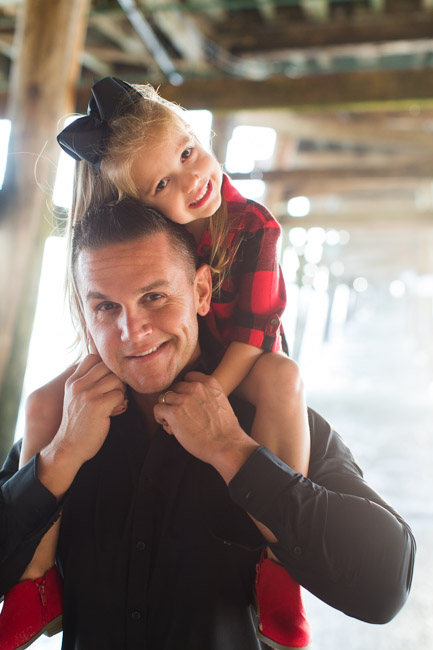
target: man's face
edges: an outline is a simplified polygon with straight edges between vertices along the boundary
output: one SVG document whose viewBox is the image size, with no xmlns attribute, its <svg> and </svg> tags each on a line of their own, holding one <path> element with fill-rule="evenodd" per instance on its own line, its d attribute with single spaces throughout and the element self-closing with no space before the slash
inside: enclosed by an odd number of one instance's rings
<svg viewBox="0 0 433 650">
<path fill-rule="evenodd" d="M 89 334 L 106 366 L 124 382 L 140 394 L 151 394 L 167 389 L 183 370 L 188 368 L 199 356 L 197 314 L 204 315 L 208 312 L 211 289 L 211 281 L 208 267 L 203 266 L 194 274 L 194 270 L 187 269 L 185 259 L 173 248 L 164 232 L 135 241 L 110 245 L 97 250 L 82 250 L 76 263 L 76 274 L 78 289 L 84 305 L 84 313 Z"/>
</svg>

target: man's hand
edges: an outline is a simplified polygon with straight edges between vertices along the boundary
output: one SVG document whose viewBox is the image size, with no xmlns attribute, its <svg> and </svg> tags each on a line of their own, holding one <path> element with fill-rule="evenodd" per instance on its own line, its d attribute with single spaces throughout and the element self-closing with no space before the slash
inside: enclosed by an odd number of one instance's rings
<svg viewBox="0 0 433 650">
<path fill-rule="evenodd" d="M 189 372 L 182 381 L 174 385 L 165 394 L 165 403 L 162 402 L 164 394 L 160 395 L 159 402 L 154 408 L 155 419 L 162 425 L 167 433 L 174 435 L 182 446 L 195 457 L 214 466 L 228 484 L 258 444 L 242 430 L 229 402 L 216 379 L 198 372 Z"/>
<path fill-rule="evenodd" d="M 40 479 L 50 491 L 57 496 L 62 495 L 70 485 L 75 475 L 82 465 L 99 451 L 107 436 L 110 425 L 110 417 L 125 401 L 125 387 L 121 380 L 108 369 L 98 355 L 90 354 L 78 366 L 66 382 L 62 420 L 59 430 L 51 442 L 40 454 L 38 461 L 38 474 Z"/>
</svg>

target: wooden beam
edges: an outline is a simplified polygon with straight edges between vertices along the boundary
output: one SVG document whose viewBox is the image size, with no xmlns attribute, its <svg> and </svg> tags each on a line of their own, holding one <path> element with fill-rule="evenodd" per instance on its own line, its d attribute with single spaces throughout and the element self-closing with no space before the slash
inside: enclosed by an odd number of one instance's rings
<svg viewBox="0 0 433 650">
<path fill-rule="evenodd" d="M 376 43 L 372 42 L 323 46 L 313 48 L 304 43 L 304 47 L 295 49 L 290 47 L 280 50 L 273 50 L 269 52 L 259 54 L 255 53 L 255 57 L 262 61 L 277 60 L 292 61 L 299 69 L 301 65 L 305 67 L 311 59 L 317 59 L 318 63 L 325 69 L 335 65 L 335 61 L 342 58 L 353 58 L 357 60 L 357 66 L 363 65 L 372 68 L 382 66 L 376 64 L 386 57 L 416 57 L 420 58 L 430 55 L 433 51 L 433 43 L 431 38 L 411 40 L 408 39 Z M 249 54 L 241 55 L 246 58 Z"/>
<path fill-rule="evenodd" d="M 81 63 L 83 67 L 91 71 L 97 77 L 101 78 L 112 75 L 112 67 L 98 57 L 88 51 L 83 50 L 80 57 Z"/>
<path fill-rule="evenodd" d="M 159 67 L 164 76 L 171 82 L 177 84 L 182 82 L 182 79 L 177 71 L 173 62 L 165 47 L 155 33 L 153 29 L 145 17 L 144 13 L 136 0 L 118 0 L 119 4 L 125 12 L 132 25 Z"/>
<path fill-rule="evenodd" d="M 259 52 L 290 48 L 304 48 L 307 43 L 310 48 L 325 47 L 335 45 L 369 43 L 382 43 L 391 41 L 425 39 L 431 38 L 433 31 L 433 12 L 418 10 L 389 14 L 367 13 L 361 21 L 350 18 L 333 19 L 326 22 L 295 21 L 283 20 L 274 23 L 263 30 L 259 26 L 249 25 L 248 30 L 242 30 L 240 21 L 234 16 L 220 26 L 218 41 L 222 46 L 239 55 L 251 53 L 257 56 Z"/>
<path fill-rule="evenodd" d="M 420 169 L 422 164 L 424 171 L 432 167 L 431 158 L 427 153 L 422 161 L 418 154 L 410 155 L 403 153 L 372 151 L 368 150 L 361 152 L 354 151 L 316 150 L 309 151 L 299 150 L 290 156 L 290 160 L 285 164 L 289 169 L 304 170 L 318 170 L 322 169 L 333 170 L 340 168 L 351 169 L 356 173 L 357 171 L 370 170 L 374 171 L 385 168 L 392 169 L 399 174 L 403 174 L 408 170 Z"/>
<path fill-rule="evenodd" d="M 123 13 L 107 12 L 109 13 L 95 13 L 89 16 L 88 24 L 102 36 L 105 42 L 104 44 L 87 44 L 82 54 L 82 66 L 92 70 L 92 65 L 98 77 L 111 76 L 113 67 L 120 64 L 156 70 L 156 65 L 144 43 Z M 96 67 L 99 63 L 101 67 L 99 73 Z M 104 73 L 103 65 L 106 69 Z"/>
<path fill-rule="evenodd" d="M 153 8 L 152 15 L 152 19 L 158 27 L 169 39 L 184 60 L 188 61 L 193 63 L 197 70 L 205 70 L 209 68 L 205 56 L 205 40 L 203 35 L 197 27 L 196 22 L 191 19 L 188 15 L 184 15 L 180 12 L 163 10 L 159 11 L 154 9 L 160 4 L 162 7 L 166 5 L 165 0 L 141 0 L 141 5 L 145 11 L 147 6 L 151 4 Z"/>
<path fill-rule="evenodd" d="M 102 34 L 106 38 L 111 42 L 117 45 L 122 52 L 127 52 L 131 54 L 143 57 L 149 57 L 148 51 L 145 46 L 142 40 L 126 18 L 124 14 L 104 13 L 93 13 L 89 18 L 89 24 Z"/>
<path fill-rule="evenodd" d="M 310 140 L 319 143 L 335 143 L 349 147 L 369 147 L 374 153 L 398 153 L 408 156 L 422 156 L 430 157 L 433 145 L 433 136 L 428 115 L 423 119 L 423 113 L 417 113 L 411 118 L 409 114 L 393 116 L 393 112 L 385 113 L 366 113 L 362 115 L 358 113 L 351 114 L 346 111 L 326 111 L 319 113 L 302 113 L 291 110 L 272 110 L 239 111 L 235 113 L 235 125 L 265 126 L 272 127 L 281 135 L 288 135 L 297 140 Z"/>
<path fill-rule="evenodd" d="M 278 184 L 283 186 L 287 199 L 296 195 L 316 196 L 320 195 L 327 196 L 332 195 L 377 192 L 378 196 L 401 192 L 403 190 L 414 192 L 432 181 L 433 176 L 429 175 L 420 176 L 415 174 L 405 175 L 399 172 L 388 171 L 381 168 L 375 173 L 370 170 L 359 170 L 334 169 L 328 170 L 283 170 L 263 172 L 258 171 L 251 174 L 231 173 L 230 176 L 235 180 L 243 180 L 253 178 L 258 178 L 269 184 Z"/>
<path fill-rule="evenodd" d="M 287 180 L 285 187 L 288 199 L 293 196 L 304 195 L 309 197 L 314 196 L 322 196 L 356 194 L 371 192 L 373 191 L 387 193 L 395 191 L 404 188 L 415 191 L 421 181 L 408 178 L 402 178 L 398 177 L 385 179 L 377 177 L 362 178 L 358 177 L 342 178 L 337 175 L 333 176 L 312 177 L 312 174 L 304 172 L 301 174 L 297 174 Z"/>
<path fill-rule="evenodd" d="M 265 23 L 268 24 L 275 20 L 276 16 L 276 8 L 275 3 L 271 0 L 260 0 L 257 4 L 257 10 L 261 15 Z"/>
<path fill-rule="evenodd" d="M 307 109 L 311 108 L 323 110 L 331 107 L 350 108 L 354 109 L 368 105 L 397 106 L 401 101 L 410 105 L 420 101 L 433 105 L 433 76 L 430 69 L 407 71 L 389 71 L 381 70 L 311 76 L 295 79 L 279 76 L 260 81 L 244 80 L 233 78 L 207 79 L 204 81 L 190 80 L 178 87 L 161 84 L 161 94 L 168 99 L 176 101 L 187 108 L 207 108 L 211 110 L 233 110 L 267 108 L 290 108 Z"/>
<path fill-rule="evenodd" d="M 429 68 L 409 71 L 389 70 L 381 70 L 311 76 L 295 79 L 279 76 L 260 81 L 246 80 L 227 77 L 212 79 L 185 81 L 180 87 L 164 83 L 160 85 L 161 95 L 190 109 L 208 109 L 214 111 L 231 111 L 281 108 L 302 111 L 319 111 L 339 109 L 349 111 L 372 110 L 386 110 L 423 107 L 433 107 L 433 76 Z M 77 111 L 85 111 L 90 94 L 90 83 L 79 89 L 77 95 Z M 5 116 L 7 95 L 3 91 L 0 95 L 0 118 Z M 126 74 L 122 76 L 128 81 L 135 82 L 140 81 L 138 71 L 133 78 Z"/>
<path fill-rule="evenodd" d="M 201 8 L 199 14 L 203 14 L 210 19 L 218 22 L 223 20 L 226 15 L 227 5 L 219 0 L 201 0 Z M 197 16 L 196 11 L 190 15 Z M 181 7 L 183 6 L 179 5 Z"/>
<path fill-rule="evenodd" d="M 321 22 L 325 21 L 328 16 L 328 12 L 329 8 L 328 0 L 300 0 L 301 7 L 302 7 L 306 15 L 316 20 Z"/>
<path fill-rule="evenodd" d="M 19 45 L 12 73 L 9 113 L 12 120 L 12 127 L 8 162 L 2 196 L 0 220 L 0 308 L 0 416 L 2 435 L 0 439 L 0 453 L 2 457 L 13 439 L 14 427 L 26 362 L 44 242 L 52 227 L 50 217 L 50 193 L 59 151 L 55 140 L 59 119 L 73 109 L 75 85 L 79 70 L 79 59 L 84 40 L 88 0 L 25 0 L 17 34 Z"/>
<path fill-rule="evenodd" d="M 315 169 L 310 168 L 307 173 L 304 169 L 295 169 L 287 170 L 283 169 L 266 171 L 256 170 L 250 174 L 240 173 L 229 174 L 232 178 L 238 180 L 254 178 L 259 178 L 268 183 L 278 183 L 289 184 L 295 182 L 311 181 L 330 182 L 336 178 L 349 181 L 353 179 L 357 182 L 373 180 L 375 184 L 378 181 L 395 181 L 397 188 L 401 181 L 414 184 L 427 181 L 433 182 L 433 160 L 424 165 L 410 167 L 384 166 L 376 167 L 351 167 Z"/>
<path fill-rule="evenodd" d="M 312 213 L 302 219 L 290 217 L 284 213 L 280 215 L 274 211 L 275 215 L 282 226 L 295 227 L 300 226 L 307 229 L 314 226 L 318 226 L 328 229 L 333 228 L 349 230 L 351 234 L 356 228 L 364 235 L 368 229 L 370 240 L 372 236 L 372 232 L 385 228 L 389 238 L 393 231 L 399 229 L 406 242 L 408 235 L 413 234 L 414 229 L 431 232 L 431 225 L 433 217 L 433 210 L 421 213 L 409 210 L 405 212 L 393 213 L 389 211 L 380 211 L 376 212 L 370 211 L 351 211 L 334 213 L 325 211 Z"/>
<path fill-rule="evenodd" d="M 113 67 L 116 66 L 128 66 L 141 71 L 148 65 L 156 70 L 156 66 L 147 52 L 141 54 L 130 52 L 116 50 L 107 45 L 93 45 L 88 47 L 83 51 L 83 55 L 89 55 L 93 58 Z M 139 77 L 140 73 L 137 73 L 137 77 Z M 135 80 L 139 81 L 140 79 Z"/>
</svg>

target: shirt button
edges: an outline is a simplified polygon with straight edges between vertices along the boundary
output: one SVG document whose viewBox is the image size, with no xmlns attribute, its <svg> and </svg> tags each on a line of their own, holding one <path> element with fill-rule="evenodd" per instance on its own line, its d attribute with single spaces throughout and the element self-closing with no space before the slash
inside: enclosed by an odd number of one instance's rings
<svg viewBox="0 0 433 650">
<path fill-rule="evenodd" d="M 131 618 L 136 621 L 140 620 L 142 616 L 141 612 L 137 610 L 133 610 L 131 614 Z"/>
<path fill-rule="evenodd" d="M 293 553 L 298 556 L 300 556 L 302 553 L 302 548 L 299 546 L 295 546 L 293 549 Z"/>
<path fill-rule="evenodd" d="M 136 549 L 139 551 L 144 551 L 146 547 L 146 543 L 140 540 L 136 544 Z"/>
<path fill-rule="evenodd" d="M 270 320 L 270 324 L 274 327 L 277 327 L 279 324 L 279 320 L 277 318 L 273 318 Z"/>
</svg>

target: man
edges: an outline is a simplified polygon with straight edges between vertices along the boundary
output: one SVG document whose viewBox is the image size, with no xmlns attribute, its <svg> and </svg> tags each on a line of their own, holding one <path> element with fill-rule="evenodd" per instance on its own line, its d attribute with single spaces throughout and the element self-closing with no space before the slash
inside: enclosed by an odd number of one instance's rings
<svg viewBox="0 0 433 650">
<path fill-rule="evenodd" d="M 348 449 L 320 416 L 310 411 L 312 444 L 309 480 L 296 473 L 247 436 L 253 413 L 246 403 L 234 402 L 236 414 L 214 380 L 210 376 L 209 341 L 200 349 L 197 318 L 208 311 L 212 285 L 208 267 L 195 268 L 194 247 L 185 230 L 131 200 L 93 212 L 75 228 L 72 266 L 87 333 L 95 352 L 82 361 L 66 384 L 62 424 L 52 443 L 17 473 L 17 447 L 10 455 L 1 474 L 0 591 L 7 590 L 22 573 L 41 537 L 63 511 L 57 558 L 64 577 L 64 650 L 257 650 L 264 647 L 256 637 L 252 598 L 256 563 L 267 544 L 297 581 L 333 607 L 368 622 L 382 623 L 391 619 L 405 602 L 411 582 L 415 546 L 409 527 L 365 482 Z M 130 404 L 124 414 L 110 419 L 111 412 L 123 402 L 126 384 Z"/>
</svg>

